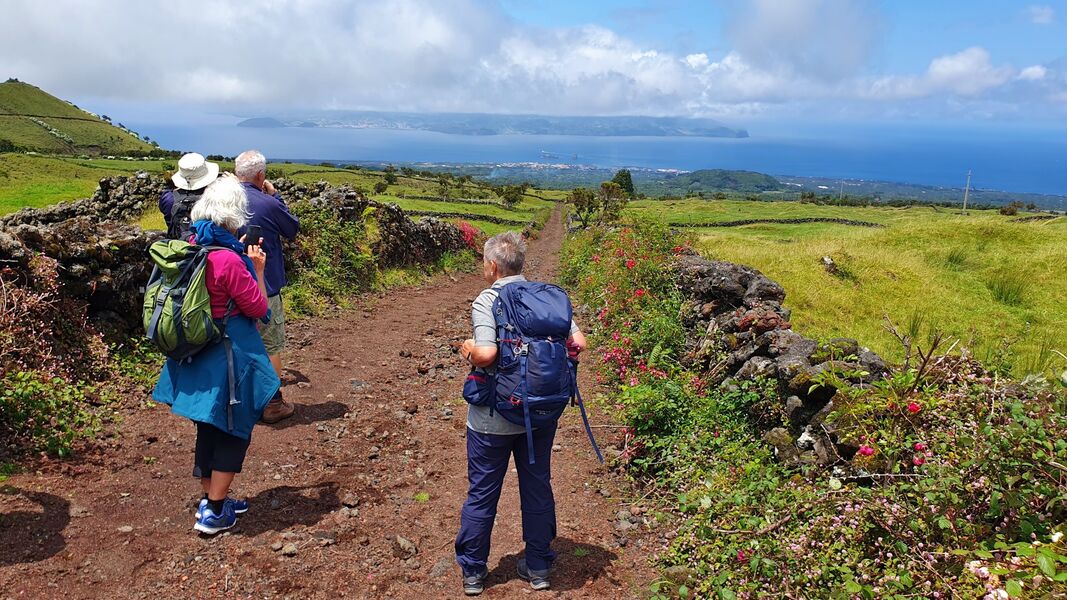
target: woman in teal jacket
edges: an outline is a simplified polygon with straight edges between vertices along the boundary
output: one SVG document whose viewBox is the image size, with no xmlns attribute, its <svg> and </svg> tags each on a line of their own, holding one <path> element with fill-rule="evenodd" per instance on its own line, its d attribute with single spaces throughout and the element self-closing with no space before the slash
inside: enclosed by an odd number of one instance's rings
<svg viewBox="0 0 1067 600">
<path fill-rule="evenodd" d="M 241 470 L 255 424 L 260 418 L 264 408 L 280 387 L 280 380 L 272 367 L 257 328 L 257 321 L 269 318 L 263 273 L 266 256 L 258 245 L 245 246 L 234 235 L 248 221 L 247 202 L 244 190 L 233 177 L 224 177 L 211 184 L 191 212 L 193 235 L 189 240 L 201 246 L 219 246 L 227 249 L 212 251 L 207 260 L 205 281 L 211 301 L 212 315 L 220 324 L 224 321 L 232 356 L 231 363 L 225 343 L 212 344 L 185 361 L 167 360 L 153 395 L 154 400 L 171 405 L 174 413 L 194 421 L 197 431 L 193 474 L 200 479 L 204 495 L 199 506 L 194 529 L 209 535 L 235 526 L 238 515 L 248 510 L 247 502 L 228 497 L 229 490 L 235 476 Z"/>
</svg>

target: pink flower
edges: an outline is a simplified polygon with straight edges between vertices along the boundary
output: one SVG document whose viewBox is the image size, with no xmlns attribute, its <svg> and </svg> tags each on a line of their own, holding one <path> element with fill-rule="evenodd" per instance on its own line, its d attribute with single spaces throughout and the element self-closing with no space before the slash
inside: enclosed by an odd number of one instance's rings
<svg viewBox="0 0 1067 600">
<path fill-rule="evenodd" d="M 915 414 L 921 411 L 921 406 L 915 402 L 911 402 L 906 406 L 909 413 Z"/>
<path fill-rule="evenodd" d="M 597 255 L 593 255 L 592 260 L 595 263 L 599 263 L 601 258 L 599 254 L 595 254 Z"/>
<path fill-rule="evenodd" d="M 914 446 L 914 450 L 918 452 L 921 452 L 926 450 L 927 449 L 927 445 L 921 442 L 917 442 Z"/>
<path fill-rule="evenodd" d="M 875 451 L 873 447 L 872 447 L 865 444 L 860 446 L 858 453 L 863 456 L 869 456 L 873 455 Z"/>
<path fill-rule="evenodd" d="M 635 377 L 631 377 L 629 383 L 630 386 L 633 387 L 639 385 L 639 380 Z"/>
<path fill-rule="evenodd" d="M 925 462 L 925 458 L 924 456 L 920 454 L 921 455 L 915 455 L 912 460 L 913 465 L 918 466 L 922 466 Z"/>
<path fill-rule="evenodd" d="M 632 269 L 636 266 L 636 262 L 632 259 L 627 259 L 625 265 L 627 269 Z"/>
<path fill-rule="evenodd" d="M 640 288 L 636 290 L 635 289 L 634 296 L 637 297 L 641 297 L 647 294 L 646 289 Z"/>
<path fill-rule="evenodd" d="M 612 338 L 614 341 L 618 341 L 619 340 L 621 336 L 619 332 L 617 331 L 616 331 L 612 333 Z"/>
<path fill-rule="evenodd" d="M 742 550 L 738 550 L 737 555 L 737 560 L 738 562 L 742 562 L 746 561 L 747 557 L 745 552 Z"/>
</svg>

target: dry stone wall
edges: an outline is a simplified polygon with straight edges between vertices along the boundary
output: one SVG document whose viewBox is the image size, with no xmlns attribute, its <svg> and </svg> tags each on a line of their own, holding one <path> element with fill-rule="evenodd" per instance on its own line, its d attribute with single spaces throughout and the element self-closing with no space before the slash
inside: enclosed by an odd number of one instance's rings
<svg viewBox="0 0 1067 600">
<path fill-rule="evenodd" d="M 852 386 L 866 386 L 889 370 L 884 360 L 852 339 L 840 338 L 821 343 L 791 331 L 790 310 L 783 307 L 785 289 L 753 268 L 732 263 L 712 260 L 690 253 L 678 257 L 673 266 L 676 281 L 686 300 L 681 317 L 689 332 L 686 362 L 731 386 L 742 380 L 770 380 L 778 390 L 785 422 L 766 432 L 764 439 L 775 447 L 779 459 L 789 464 L 812 463 L 830 464 L 852 457 L 858 448 L 843 444 L 826 418 L 832 410 L 836 389 L 819 383 L 825 381 L 820 374 L 831 370 Z"/>
</svg>

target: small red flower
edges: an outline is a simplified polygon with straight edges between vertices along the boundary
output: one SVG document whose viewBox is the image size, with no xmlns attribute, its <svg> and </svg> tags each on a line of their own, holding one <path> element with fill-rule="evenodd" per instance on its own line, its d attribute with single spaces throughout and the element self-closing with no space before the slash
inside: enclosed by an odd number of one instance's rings
<svg viewBox="0 0 1067 600">
<path fill-rule="evenodd" d="M 914 466 L 922 466 L 925 462 L 925 458 L 924 456 L 920 454 L 921 455 L 915 455 L 912 460 Z"/>
<path fill-rule="evenodd" d="M 873 455 L 875 451 L 873 447 L 872 447 L 865 444 L 860 446 L 858 453 L 863 456 L 869 456 Z"/>
<path fill-rule="evenodd" d="M 632 269 L 636 266 L 636 262 L 632 259 L 628 259 L 625 264 L 626 268 L 628 269 Z"/>
<path fill-rule="evenodd" d="M 647 294 L 646 289 L 640 288 L 636 290 L 635 289 L 634 296 L 637 297 L 641 297 Z"/>
<path fill-rule="evenodd" d="M 737 555 L 737 561 L 740 562 L 745 562 L 747 558 L 747 557 L 746 553 L 742 550 L 738 550 Z"/>
<path fill-rule="evenodd" d="M 920 412 L 922 408 L 919 404 L 914 402 L 910 402 L 907 406 L 907 411 L 913 414 L 916 414 Z"/>
<path fill-rule="evenodd" d="M 923 452 L 927 449 L 927 445 L 921 442 L 918 442 L 914 444 L 914 450 L 919 452 Z"/>
<path fill-rule="evenodd" d="M 592 260 L 595 263 L 599 263 L 601 259 L 599 254 L 595 254 L 597 255 L 593 255 Z"/>
</svg>

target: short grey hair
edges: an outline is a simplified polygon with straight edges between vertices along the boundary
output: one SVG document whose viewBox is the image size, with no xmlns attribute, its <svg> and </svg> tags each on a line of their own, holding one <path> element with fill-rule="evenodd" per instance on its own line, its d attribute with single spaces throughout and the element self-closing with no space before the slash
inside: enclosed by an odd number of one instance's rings
<svg viewBox="0 0 1067 600">
<path fill-rule="evenodd" d="M 190 214 L 190 220 L 194 222 L 202 220 L 208 220 L 228 230 L 235 231 L 246 225 L 250 217 L 247 198 L 244 187 L 234 177 L 221 177 L 206 187 L 202 196 L 194 205 Z"/>
<path fill-rule="evenodd" d="M 485 241 L 483 254 L 484 260 L 488 262 L 494 262 L 504 275 L 516 275 L 521 273 L 524 267 L 527 244 L 520 234 L 514 231 L 508 231 L 496 235 Z"/>
<path fill-rule="evenodd" d="M 240 154 L 235 160 L 235 174 L 243 181 L 249 181 L 255 179 L 260 172 L 265 174 L 267 161 L 264 155 L 257 150 L 249 150 Z"/>
</svg>

